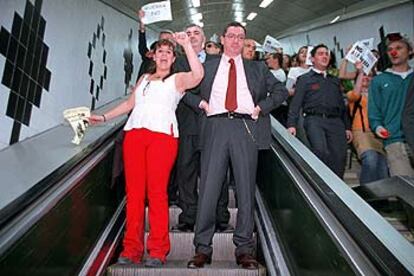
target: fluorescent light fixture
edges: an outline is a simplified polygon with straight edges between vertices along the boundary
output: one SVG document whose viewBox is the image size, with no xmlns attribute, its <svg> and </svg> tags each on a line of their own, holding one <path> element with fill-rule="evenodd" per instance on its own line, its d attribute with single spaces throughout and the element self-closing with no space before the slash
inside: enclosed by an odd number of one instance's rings
<svg viewBox="0 0 414 276">
<path fill-rule="evenodd" d="M 246 27 L 247 23 L 245 22 L 240 22 L 242 26 Z"/>
<path fill-rule="evenodd" d="M 200 21 L 200 22 L 195 23 L 202 28 L 204 27 L 204 23 Z"/>
<path fill-rule="evenodd" d="M 274 0 L 264 0 L 260 3 L 259 7 L 264 8 L 265 8 L 270 5 L 273 1 Z"/>
<path fill-rule="evenodd" d="M 340 19 L 341 16 L 339 15 L 334 18 L 334 19 L 330 21 L 330 24 L 332 24 L 336 22 Z"/>
<path fill-rule="evenodd" d="M 198 13 L 191 15 L 191 18 L 194 20 L 198 20 L 196 21 L 201 20 L 203 19 L 202 13 Z"/>
<path fill-rule="evenodd" d="M 253 12 L 252 12 L 247 16 L 247 20 L 248 20 L 252 21 L 257 15 L 257 13 Z"/>
<path fill-rule="evenodd" d="M 192 3 L 193 7 L 197 8 L 198 7 L 200 6 L 200 0 L 192 0 Z"/>
</svg>

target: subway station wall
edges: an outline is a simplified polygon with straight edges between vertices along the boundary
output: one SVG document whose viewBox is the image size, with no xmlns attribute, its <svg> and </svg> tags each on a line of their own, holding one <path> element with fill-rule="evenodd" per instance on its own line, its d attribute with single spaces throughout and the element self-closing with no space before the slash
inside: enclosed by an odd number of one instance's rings
<svg viewBox="0 0 414 276">
<path fill-rule="evenodd" d="M 297 51 L 302 45 L 315 45 L 321 43 L 326 44 L 329 48 L 334 50 L 338 61 L 341 59 L 341 53 L 346 54 L 346 49 L 350 44 L 363 39 L 374 38 L 374 45 L 378 45 L 381 41 L 380 32 L 380 28 L 383 27 L 385 34 L 393 32 L 401 32 L 407 34 L 412 41 L 414 37 L 414 3 L 410 2 L 368 14 L 357 17 L 344 21 L 326 25 L 322 27 L 305 32 L 282 38 L 280 40 L 284 48 L 285 52 L 291 54 Z"/>
<path fill-rule="evenodd" d="M 141 60 L 137 48 L 137 22 L 100 2 L 95 0 L 0 0 L 0 149 L 56 126 L 64 122 L 62 111 L 70 107 L 85 106 L 94 109 L 126 94 L 130 86 L 135 84 L 136 78 Z M 149 30 L 147 35 L 148 41 L 154 40 L 156 34 Z"/>
</svg>

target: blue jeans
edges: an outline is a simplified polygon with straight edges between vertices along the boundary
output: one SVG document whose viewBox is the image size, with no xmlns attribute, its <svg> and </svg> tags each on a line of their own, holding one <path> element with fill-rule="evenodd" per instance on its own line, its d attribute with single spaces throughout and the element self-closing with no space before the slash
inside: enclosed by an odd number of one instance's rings
<svg viewBox="0 0 414 276">
<path fill-rule="evenodd" d="M 367 150 L 361 154 L 361 160 L 362 166 L 361 164 L 360 183 L 361 185 L 367 183 L 378 180 L 386 178 L 389 176 L 388 171 L 388 167 L 386 157 L 382 154 L 374 150 Z"/>
</svg>

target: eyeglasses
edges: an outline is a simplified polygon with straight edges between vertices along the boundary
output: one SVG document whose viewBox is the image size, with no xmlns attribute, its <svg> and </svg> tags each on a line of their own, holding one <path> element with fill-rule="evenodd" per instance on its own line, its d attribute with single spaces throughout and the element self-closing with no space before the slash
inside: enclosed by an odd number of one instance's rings
<svg viewBox="0 0 414 276">
<path fill-rule="evenodd" d="M 232 39 L 236 38 L 240 40 L 244 40 L 245 39 L 245 35 L 241 34 L 237 35 L 233 33 L 229 33 L 224 36 L 230 39 Z"/>
</svg>

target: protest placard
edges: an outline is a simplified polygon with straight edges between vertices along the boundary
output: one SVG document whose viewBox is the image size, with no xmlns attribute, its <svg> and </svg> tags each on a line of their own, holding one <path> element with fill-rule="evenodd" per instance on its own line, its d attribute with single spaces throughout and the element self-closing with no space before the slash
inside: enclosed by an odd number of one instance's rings
<svg viewBox="0 0 414 276">
<path fill-rule="evenodd" d="M 360 40 L 361 43 L 365 45 L 365 46 L 371 50 L 375 49 L 374 48 L 374 38 L 370 38 L 368 39 Z"/>
<path fill-rule="evenodd" d="M 172 21 L 171 4 L 169 0 L 165 1 L 150 3 L 143 6 L 142 9 L 144 11 L 145 15 L 142 20 L 144 24 L 150 24 L 155 22 L 164 21 Z"/>
<path fill-rule="evenodd" d="M 72 140 L 72 143 L 79 145 L 85 134 L 86 129 L 88 126 L 88 122 L 86 118 L 90 116 L 90 109 L 87 107 L 76 107 L 78 108 L 74 108 L 68 109 L 63 111 L 63 115 L 65 119 L 69 122 L 72 128 L 75 133 L 75 135 Z"/>
<path fill-rule="evenodd" d="M 276 39 L 272 37 L 269 35 L 268 34 L 265 38 L 264 42 L 262 46 L 263 50 L 268 53 L 273 53 L 277 52 L 277 49 L 282 48 L 282 46 L 280 42 Z"/>
<path fill-rule="evenodd" d="M 375 64 L 377 60 L 375 56 L 367 46 L 360 41 L 358 41 L 353 45 L 351 49 L 347 54 L 345 58 L 352 63 L 359 61 L 362 63 L 364 73 L 369 75 L 369 73 Z"/>
</svg>

